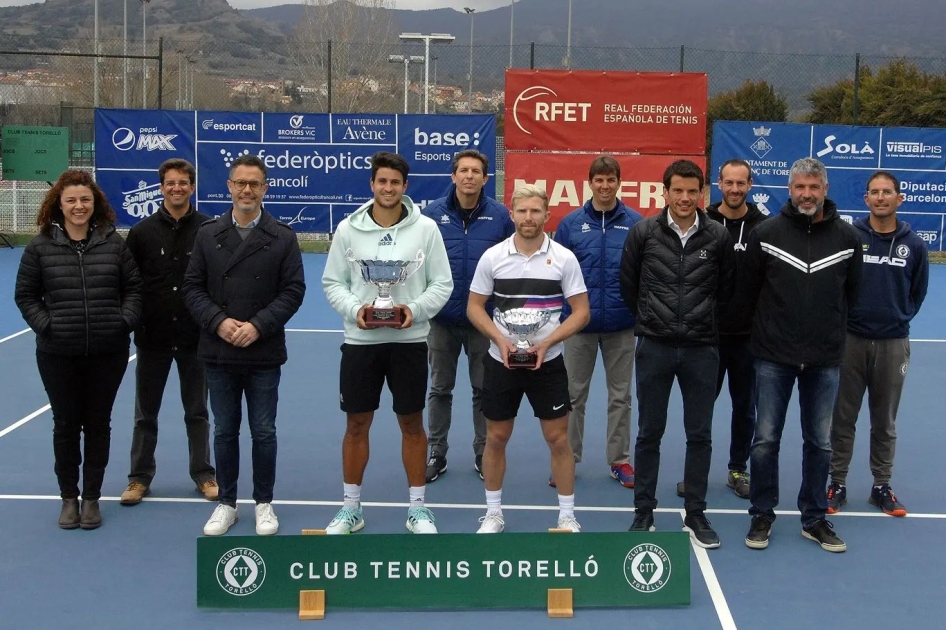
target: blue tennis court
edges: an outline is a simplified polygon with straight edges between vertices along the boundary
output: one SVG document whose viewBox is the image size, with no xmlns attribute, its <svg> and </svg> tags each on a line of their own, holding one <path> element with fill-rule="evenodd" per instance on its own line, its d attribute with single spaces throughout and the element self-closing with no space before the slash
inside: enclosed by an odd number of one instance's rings
<svg viewBox="0 0 946 630">
<path fill-rule="evenodd" d="M 796 403 L 790 409 L 781 450 L 781 509 L 767 551 L 751 551 L 742 543 L 749 525 L 748 504 L 725 487 L 729 437 L 728 397 L 717 403 L 708 515 L 723 541 L 719 550 L 692 549 L 692 605 L 683 608 L 576 610 L 574 619 L 549 619 L 544 609 L 505 611 L 358 611 L 329 609 L 318 627 L 461 628 L 601 628 L 618 625 L 643 628 L 792 629 L 828 625 L 834 628 L 941 628 L 945 617 L 946 513 L 941 486 L 946 439 L 939 388 L 946 387 L 946 336 L 941 320 L 946 309 L 946 266 L 933 265 L 928 298 L 912 329 L 912 364 L 900 408 L 898 456 L 892 484 L 910 512 L 908 518 L 887 517 L 867 503 L 871 481 L 867 460 L 867 418 L 863 416 L 848 483 L 849 503 L 842 514 L 830 517 L 849 549 L 845 554 L 829 554 L 802 537 L 794 502 L 800 480 L 801 442 Z M 35 362 L 35 343 L 13 303 L 13 285 L 22 249 L 0 251 L 0 354 L 2 414 L 0 418 L 0 628 L 193 629 L 216 628 L 245 629 L 299 627 L 297 612 L 226 612 L 196 608 L 195 541 L 214 506 L 198 496 L 187 474 L 186 440 L 175 370 L 171 375 L 163 405 L 153 494 L 137 507 L 121 507 L 117 500 L 127 482 L 134 402 L 133 360 L 129 365 L 113 411 L 111 458 L 103 488 L 103 527 L 94 531 L 58 529 L 59 499 L 53 468 L 50 413 Z M 337 405 L 340 321 L 323 297 L 320 280 L 325 256 L 305 255 L 308 290 L 304 306 L 290 323 L 288 364 L 284 366 L 277 425 L 280 438 L 275 502 L 282 535 L 325 526 L 341 505 L 341 443 L 345 420 Z M 554 490 L 548 487 L 549 457 L 537 423 L 525 404 L 509 447 L 504 506 L 507 531 L 546 531 L 558 514 Z M 577 467 L 576 500 L 584 532 L 625 531 L 633 518 L 633 493 L 609 478 L 604 449 L 605 388 L 599 364 L 588 404 L 584 461 Z M 485 508 L 482 483 L 472 468 L 472 422 L 464 368 L 458 370 L 448 472 L 426 490 L 440 532 L 474 533 Z M 359 536 L 403 532 L 407 495 L 396 422 L 386 397 L 373 425 L 371 458 L 363 486 L 367 527 Z M 671 398 L 670 422 L 663 444 L 656 519 L 658 531 L 682 528 L 682 500 L 675 496 L 675 485 L 682 477 L 684 444 L 679 393 Z M 253 535 L 248 430 L 244 430 L 240 494 L 241 519 L 231 530 L 232 535 Z"/>
</svg>

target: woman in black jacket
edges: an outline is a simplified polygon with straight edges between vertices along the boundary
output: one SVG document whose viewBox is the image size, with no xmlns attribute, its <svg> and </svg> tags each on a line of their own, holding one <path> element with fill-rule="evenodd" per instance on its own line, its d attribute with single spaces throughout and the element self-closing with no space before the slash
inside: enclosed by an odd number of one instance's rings
<svg viewBox="0 0 946 630">
<path fill-rule="evenodd" d="M 140 320 L 142 283 L 134 259 L 114 227 L 115 214 L 89 173 L 69 169 L 63 173 L 46 195 L 36 220 L 41 232 L 26 246 L 18 271 L 14 298 L 22 315 L 37 337 L 37 364 L 52 408 L 55 468 L 63 504 L 58 525 L 64 529 L 95 529 L 102 523 L 98 502 L 109 454 L 111 410 L 128 361 L 130 334 Z M 80 462 L 82 466 L 81 512 L 79 504 Z M 84 433 L 84 454 L 80 449 L 80 435 Z"/>
</svg>

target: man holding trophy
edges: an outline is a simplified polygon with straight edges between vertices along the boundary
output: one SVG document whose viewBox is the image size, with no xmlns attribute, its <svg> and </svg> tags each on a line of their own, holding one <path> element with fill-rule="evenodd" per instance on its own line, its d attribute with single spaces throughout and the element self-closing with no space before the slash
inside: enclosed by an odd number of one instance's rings
<svg viewBox="0 0 946 630">
<path fill-rule="evenodd" d="M 489 356 L 485 360 L 483 412 L 487 420 L 487 436 L 483 459 L 487 512 L 477 533 L 490 534 L 504 531 L 504 519 L 501 507 L 502 485 L 506 467 L 505 450 L 523 394 L 528 397 L 551 452 L 551 469 L 557 484 L 559 507 L 558 528 L 578 532 L 580 528 L 574 514 L 574 461 L 567 434 L 570 405 L 567 376 L 562 355 L 563 341 L 581 330 L 590 320 L 589 303 L 581 270 L 574 253 L 548 238 L 543 229 L 549 217 L 548 198 L 544 190 L 533 185 L 522 185 L 515 190 L 511 199 L 511 215 L 517 231 L 511 237 L 487 250 L 479 261 L 471 286 L 467 312 L 470 322 L 490 340 Z M 572 313 L 560 323 L 560 315 L 566 300 Z M 491 297 L 495 306 L 493 317 L 488 316 L 485 305 Z"/>
<path fill-rule="evenodd" d="M 436 223 L 423 215 L 405 193 L 409 166 L 401 155 L 381 151 L 372 157 L 371 189 L 374 197 L 339 224 L 334 236 L 322 280 L 327 300 L 344 319 L 345 336 L 340 369 L 340 405 L 348 420 L 342 447 L 344 505 L 327 527 L 326 534 L 347 534 L 361 530 L 365 524 L 361 504 L 361 487 L 369 451 L 369 432 L 385 381 L 388 385 L 402 435 L 402 456 L 409 487 L 410 504 L 406 526 L 413 534 L 437 534 L 433 515 L 425 506 L 425 477 L 427 442 L 422 415 L 426 399 L 429 320 L 443 307 L 452 292 L 453 283 L 444 243 Z"/>
</svg>

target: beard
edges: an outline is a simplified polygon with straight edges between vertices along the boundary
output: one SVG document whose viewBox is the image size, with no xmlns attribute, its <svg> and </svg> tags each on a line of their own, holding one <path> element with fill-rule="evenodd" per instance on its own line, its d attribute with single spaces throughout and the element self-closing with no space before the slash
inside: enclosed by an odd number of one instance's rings
<svg viewBox="0 0 946 630">
<path fill-rule="evenodd" d="M 816 205 L 809 209 L 805 209 L 800 205 L 796 205 L 797 209 L 804 215 L 809 217 L 817 215 L 823 208 L 824 204 L 822 203 Z"/>
<path fill-rule="evenodd" d="M 733 210 L 737 210 L 742 207 L 746 200 L 747 195 L 724 195 L 723 201 L 727 207 Z M 731 201 L 731 199 L 736 199 L 735 206 Z"/>
</svg>

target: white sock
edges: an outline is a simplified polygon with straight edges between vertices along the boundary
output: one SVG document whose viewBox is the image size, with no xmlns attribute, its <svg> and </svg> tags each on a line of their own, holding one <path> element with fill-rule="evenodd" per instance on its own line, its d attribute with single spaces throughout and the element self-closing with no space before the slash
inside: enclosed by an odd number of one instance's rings
<svg viewBox="0 0 946 630">
<path fill-rule="evenodd" d="M 356 509 L 360 506 L 361 486 L 356 484 L 351 484 L 343 483 L 343 492 L 344 506 L 352 509 Z"/>
<path fill-rule="evenodd" d="M 410 508 L 417 507 L 424 507 L 425 503 L 425 486 L 421 486 L 419 487 L 409 487 Z"/>
<path fill-rule="evenodd" d="M 558 499 L 560 511 L 559 518 L 574 517 L 574 513 L 575 499 L 574 494 L 566 495 L 559 494 Z"/>
<path fill-rule="evenodd" d="M 493 513 L 501 513 L 502 488 L 498 490 L 494 491 L 485 490 L 486 497 L 487 511 L 488 514 Z"/>
</svg>

